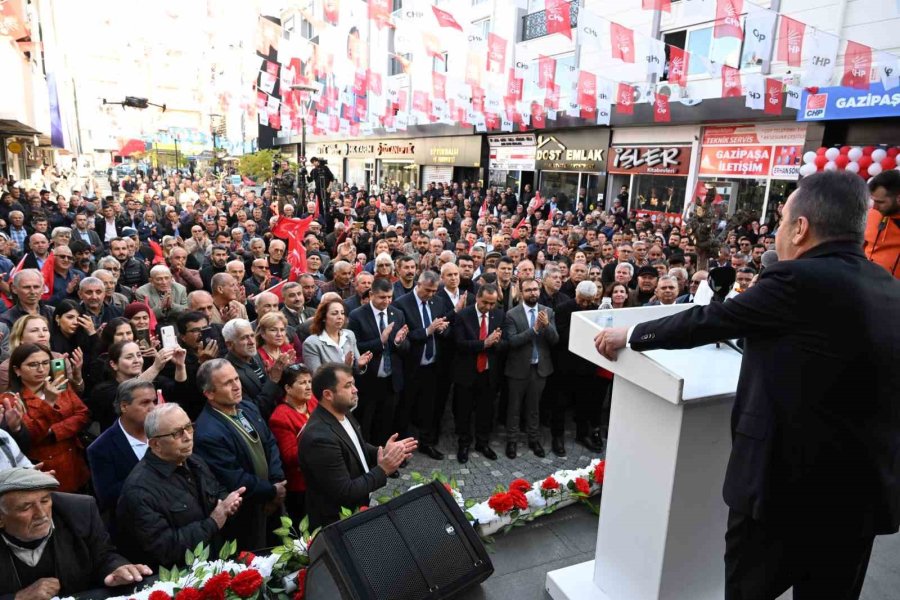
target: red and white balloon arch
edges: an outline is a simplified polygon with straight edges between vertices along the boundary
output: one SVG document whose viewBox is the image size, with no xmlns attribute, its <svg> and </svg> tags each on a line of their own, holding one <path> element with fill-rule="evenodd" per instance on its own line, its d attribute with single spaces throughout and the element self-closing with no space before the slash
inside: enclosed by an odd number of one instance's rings
<svg viewBox="0 0 900 600">
<path fill-rule="evenodd" d="M 803 163 L 800 169 L 800 176 L 807 176 L 818 171 L 829 170 L 847 170 L 858 174 L 865 179 L 876 176 L 883 171 L 893 169 L 900 170 L 900 146 L 845 146 L 839 147 L 821 147 L 815 151 L 808 151 L 803 156 Z"/>
</svg>

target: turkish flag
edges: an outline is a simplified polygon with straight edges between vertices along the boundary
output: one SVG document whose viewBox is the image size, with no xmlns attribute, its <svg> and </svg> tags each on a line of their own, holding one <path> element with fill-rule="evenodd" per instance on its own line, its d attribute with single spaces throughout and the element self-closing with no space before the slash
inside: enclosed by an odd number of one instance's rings
<svg viewBox="0 0 900 600">
<path fill-rule="evenodd" d="M 453 28 L 462 32 L 463 28 L 449 12 L 440 9 L 435 6 L 431 7 L 438 22 L 439 26 Z"/>
<path fill-rule="evenodd" d="M 780 115 L 782 111 L 783 85 L 782 81 L 772 78 L 765 78 L 765 93 L 764 112 L 767 114 Z"/>
<path fill-rule="evenodd" d="M 868 90 L 870 86 L 870 77 L 872 61 L 872 51 L 871 47 L 851 41 L 849 41 L 844 55 L 844 64 L 845 72 L 841 84 L 845 86 L 861 89 Z"/>
<path fill-rule="evenodd" d="M 570 4 L 564 0 L 546 0 L 545 11 L 546 28 L 548 34 L 559 33 L 565 36 L 572 40 Z"/>
<path fill-rule="evenodd" d="M 507 40 L 497 34 L 488 33 L 488 47 L 486 69 L 489 72 L 502 74 L 504 69 L 506 60 Z"/>
<path fill-rule="evenodd" d="M 619 83 L 618 86 L 616 106 L 617 113 L 633 115 L 634 109 L 634 91 L 632 86 L 624 83 Z"/>
<path fill-rule="evenodd" d="M 50 299 L 53 294 L 54 289 L 55 269 L 55 258 L 52 251 L 41 268 L 41 272 L 44 280 L 44 290 L 41 299 L 45 301 Z"/>
<path fill-rule="evenodd" d="M 785 16 L 781 14 L 780 19 L 778 43 L 778 59 L 787 62 L 789 66 L 796 67 L 801 66 L 801 59 L 803 42 L 805 27 L 804 23 Z"/>
<path fill-rule="evenodd" d="M 446 77 L 443 73 L 434 72 L 432 73 L 433 85 L 433 97 L 439 99 L 446 99 Z"/>
<path fill-rule="evenodd" d="M 655 10 L 660 11 L 671 12 L 671 0 L 642 0 L 642 9 L 647 10 Z"/>
<path fill-rule="evenodd" d="M 687 86 L 687 77 L 689 69 L 689 65 L 690 53 L 684 49 L 671 46 L 669 46 L 669 62 L 668 81 L 683 87 Z"/>
<path fill-rule="evenodd" d="M 611 52 L 612 58 L 616 58 L 628 63 L 635 63 L 634 31 L 611 21 L 610 25 L 611 47 Z"/>
<path fill-rule="evenodd" d="M 740 97 L 742 94 L 742 89 L 741 76 L 739 70 L 724 64 L 721 68 L 722 86 L 721 95 L 723 98 L 732 97 Z"/>
<path fill-rule="evenodd" d="M 535 129 L 542 129 L 546 127 L 546 113 L 545 115 L 544 107 L 536 102 L 532 102 L 531 108 L 532 124 Z"/>
<path fill-rule="evenodd" d="M 579 75 L 577 86 L 578 91 L 577 102 L 583 108 L 595 108 L 597 100 L 597 89 L 596 74 L 582 70 Z"/>
<path fill-rule="evenodd" d="M 556 62 L 554 58 L 542 56 L 538 60 L 538 87 L 542 89 L 550 89 L 554 84 L 555 78 Z"/>
<path fill-rule="evenodd" d="M 654 122 L 670 122 L 671 118 L 669 103 L 669 97 L 661 94 L 656 94 L 653 106 L 654 108 Z"/>
<path fill-rule="evenodd" d="M 743 11 L 743 0 L 716 0 L 716 19 L 713 31 L 713 37 L 717 38 L 732 37 L 741 40 L 743 39 L 743 30 L 740 17 Z"/>
<path fill-rule="evenodd" d="M 288 242 L 288 249 L 286 258 L 291 267 L 288 281 L 296 281 L 307 269 L 305 248 L 303 244 L 303 238 L 313 219 L 312 215 L 303 219 L 291 218 L 281 215 L 278 219 L 272 229 L 273 235 Z"/>
<path fill-rule="evenodd" d="M 368 0 L 368 19 L 375 22 L 377 27 L 381 28 L 389 21 L 392 9 L 393 8 L 391 0 Z"/>
</svg>

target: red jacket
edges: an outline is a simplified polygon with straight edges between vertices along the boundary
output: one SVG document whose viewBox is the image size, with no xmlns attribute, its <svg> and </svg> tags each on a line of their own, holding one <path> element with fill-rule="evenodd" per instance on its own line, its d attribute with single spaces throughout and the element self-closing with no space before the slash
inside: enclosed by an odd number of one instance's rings
<svg viewBox="0 0 900 600">
<path fill-rule="evenodd" d="M 882 266 L 896 278 L 900 278 L 900 218 L 885 217 L 874 208 L 869 210 L 866 227 L 863 248 L 865 255 L 869 260 Z"/>
<path fill-rule="evenodd" d="M 307 404 L 308 411 L 306 415 L 300 414 L 297 410 L 285 403 L 278 405 L 269 420 L 269 425 L 278 445 L 287 482 L 287 490 L 293 492 L 304 492 L 306 488 L 306 482 L 299 465 L 298 450 L 299 435 L 318 403 L 315 398 L 311 397 Z"/>
<path fill-rule="evenodd" d="M 90 476 L 83 447 L 78 434 L 88 426 L 90 421 L 89 412 L 87 408 L 71 388 L 67 388 L 57 399 L 54 407 L 25 388 L 20 395 L 26 407 L 24 423 L 28 430 L 31 441 L 31 448 L 28 457 L 35 463 L 44 462 L 44 471 L 56 470 L 56 478 L 60 483 L 59 491 L 72 493 L 80 490 L 87 482 Z M 50 429 L 55 434 L 54 442 L 48 437 Z"/>
</svg>

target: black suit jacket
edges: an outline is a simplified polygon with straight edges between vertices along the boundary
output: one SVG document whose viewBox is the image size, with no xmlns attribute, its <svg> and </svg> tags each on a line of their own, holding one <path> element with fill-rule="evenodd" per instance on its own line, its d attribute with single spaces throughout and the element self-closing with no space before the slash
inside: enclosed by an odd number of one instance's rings
<svg viewBox="0 0 900 600">
<path fill-rule="evenodd" d="M 300 465 L 307 482 L 306 507 L 310 520 L 311 529 L 338 521 L 342 507 L 352 510 L 369 505 L 369 494 L 385 485 L 387 476 L 377 464 L 377 448 L 363 440 L 359 425 L 351 414 L 347 416 L 359 439 L 369 470 L 365 471 L 354 445 L 347 433 L 332 413 L 321 407 L 312 413 L 300 437 L 298 453 Z"/>
<path fill-rule="evenodd" d="M 733 510 L 766 522 L 823 527 L 863 535 L 895 533 L 900 525 L 900 392 L 900 284 L 878 265 L 868 262 L 856 243 L 831 242 L 817 246 L 795 260 L 779 262 L 765 270 L 756 285 L 734 298 L 638 325 L 631 336 L 631 348 L 640 351 L 655 348 L 688 348 L 724 339 L 745 338 L 744 356 L 732 417 L 733 446 L 724 484 L 724 500 Z"/>
<path fill-rule="evenodd" d="M 58 596 L 63 597 L 90 590 L 104 587 L 103 579 L 110 573 L 124 564 L 128 564 L 128 560 L 116 553 L 101 519 L 94 500 L 91 496 L 52 492 L 54 532 L 45 551 L 53 551 L 56 575 L 61 587 Z M 4 542 L 0 546 L 0 600 L 11 600 L 17 592 L 35 582 L 33 581 L 19 581 L 9 547 Z"/>
<path fill-rule="evenodd" d="M 393 306 L 402 311 L 409 330 L 407 338 L 409 342 L 409 349 L 406 355 L 406 363 L 404 367 L 409 374 L 421 364 L 427 339 L 426 331 L 421 314 L 421 308 L 414 292 L 410 292 L 394 302 Z M 444 317 L 452 321 L 453 308 L 449 308 L 449 302 L 443 302 L 436 296 L 427 301 L 432 321 L 439 318 Z M 448 338 L 452 335 L 452 327 L 447 327 L 442 334 L 437 333 L 433 334 L 435 350 L 435 362 L 444 361 L 449 356 L 443 356 L 441 351 L 445 346 L 439 341 Z"/>
<path fill-rule="evenodd" d="M 377 376 L 381 359 L 384 351 L 384 347 L 381 342 L 380 333 L 371 305 L 364 305 L 350 313 L 348 328 L 354 332 L 357 340 L 357 347 L 360 354 L 371 351 L 374 357 L 369 361 L 366 372 L 363 376 L 363 380 L 374 380 Z M 399 346 L 394 343 L 395 335 L 406 323 L 403 313 L 394 306 L 389 304 L 387 310 L 387 323 L 395 323 L 388 340 L 391 353 L 391 360 L 392 380 L 395 392 L 400 392 L 403 388 L 403 354 L 409 349 L 409 342 L 408 338 Z"/>
<path fill-rule="evenodd" d="M 475 305 L 464 309 L 457 313 L 453 326 L 453 334 L 456 350 L 453 376 L 454 382 L 460 385 L 469 386 L 474 383 L 477 373 L 477 355 L 485 350 L 484 343 L 480 338 L 480 326 Z M 488 358 L 488 371 L 492 385 L 498 385 L 503 375 L 501 358 L 506 346 L 506 342 L 502 340 L 486 350 Z M 495 329 L 503 328 L 504 312 L 500 309 L 495 309 L 488 313 L 488 332 L 489 336 Z"/>
<path fill-rule="evenodd" d="M 282 397 L 282 392 L 278 385 L 266 375 L 265 380 L 262 384 L 256 374 L 256 369 L 260 368 L 265 369 L 262 360 L 258 354 L 254 356 L 251 363 L 245 362 L 230 352 L 225 357 L 235 368 L 239 376 L 242 386 L 244 398 L 251 400 L 259 410 L 263 418 L 267 421 L 275 407 Z"/>
</svg>

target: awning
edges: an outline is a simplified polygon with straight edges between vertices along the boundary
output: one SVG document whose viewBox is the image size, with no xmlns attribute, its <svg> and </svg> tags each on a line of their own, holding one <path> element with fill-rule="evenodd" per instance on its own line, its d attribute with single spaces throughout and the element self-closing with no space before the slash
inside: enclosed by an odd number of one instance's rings
<svg viewBox="0 0 900 600">
<path fill-rule="evenodd" d="M 136 153 L 141 153 L 146 151 L 146 144 L 144 141 L 137 139 L 130 139 L 121 146 L 120 148 L 115 154 L 121 157 L 128 157 Z"/>
</svg>

